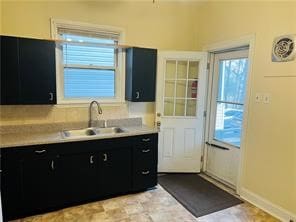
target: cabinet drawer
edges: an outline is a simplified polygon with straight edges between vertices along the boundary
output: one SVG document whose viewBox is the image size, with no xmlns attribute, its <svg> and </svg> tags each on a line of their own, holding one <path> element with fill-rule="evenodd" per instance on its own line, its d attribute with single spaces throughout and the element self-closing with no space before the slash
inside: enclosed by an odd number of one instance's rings
<svg viewBox="0 0 296 222">
<path fill-rule="evenodd" d="M 148 168 L 142 167 L 144 168 L 140 168 L 134 172 L 133 190 L 136 191 L 142 190 L 146 189 L 151 188 L 157 185 L 157 170 L 155 166 L 153 167 Z"/>
<path fill-rule="evenodd" d="M 136 147 L 144 148 L 149 147 L 153 147 L 155 144 L 157 147 L 157 142 L 156 137 L 157 139 L 157 134 L 150 134 L 146 135 L 140 136 L 136 138 L 135 142 Z"/>
<path fill-rule="evenodd" d="M 56 152 L 54 148 L 53 150 L 53 146 L 49 145 L 39 145 L 35 146 L 30 146 L 23 149 L 19 151 L 21 158 L 19 159 L 29 158 L 27 157 L 34 158 L 38 158 L 50 155 L 52 156 L 56 155 Z"/>
<path fill-rule="evenodd" d="M 148 147 L 135 147 L 134 150 L 134 164 L 136 168 L 136 169 L 144 167 L 149 167 L 153 166 L 157 164 L 157 155 L 155 147 L 151 146 L 146 146 Z"/>
</svg>

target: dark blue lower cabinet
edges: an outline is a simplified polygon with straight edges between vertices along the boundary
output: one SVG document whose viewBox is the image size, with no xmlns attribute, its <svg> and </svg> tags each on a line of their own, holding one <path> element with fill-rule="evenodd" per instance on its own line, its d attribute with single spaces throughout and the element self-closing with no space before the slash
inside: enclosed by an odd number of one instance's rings
<svg viewBox="0 0 296 222">
<path fill-rule="evenodd" d="M 133 190 L 138 191 L 153 187 L 157 185 L 157 171 L 158 151 L 157 146 L 158 148 L 158 139 L 157 134 L 151 134 L 135 138 L 135 141 L 133 151 Z"/>
<path fill-rule="evenodd" d="M 100 189 L 100 193 L 102 197 L 106 197 L 110 195 L 123 194 L 131 191 L 132 185 L 132 155 L 130 147 L 117 148 L 119 149 L 107 150 L 99 153 Z"/>
<path fill-rule="evenodd" d="M 20 181 L 21 185 L 21 197 L 20 199 L 23 204 L 21 210 L 26 214 L 30 214 L 34 208 L 37 212 L 42 212 L 43 209 L 50 208 L 56 206 L 60 200 L 61 196 L 60 197 L 61 192 L 60 188 L 56 182 L 59 178 L 57 168 L 57 157 L 53 155 L 49 154 L 50 155 L 32 156 L 26 157 L 20 161 L 20 165 L 21 177 Z"/>
<path fill-rule="evenodd" d="M 98 155 L 94 152 L 79 152 L 77 153 L 60 155 L 59 158 L 57 169 L 59 176 L 58 184 L 63 192 L 60 194 L 63 200 L 60 200 L 61 206 L 69 204 L 94 200 L 99 197 L 99 179 L 98 172 L 99 174 L 98 165 Z"/>
<path fill-rule="evenodd" d="M 127 193 L 140 191 L 154 187 L 157 183 L 157 156 L 158 134 L 149 134 L 147 135 L 109 139 L 52 144 L 38 145 L 22 147 L 6 148 L 1 148 L 1 188 L 2 204 L 4 221 L 11 220 L 19 218 L 48 212 L 97 200 Z"/>
</svg>

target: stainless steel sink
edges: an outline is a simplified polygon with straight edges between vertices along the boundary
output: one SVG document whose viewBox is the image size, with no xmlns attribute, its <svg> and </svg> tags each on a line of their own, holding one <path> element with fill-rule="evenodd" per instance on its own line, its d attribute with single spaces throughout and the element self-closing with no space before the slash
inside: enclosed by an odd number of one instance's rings
<svg viewBox="0 0 296 222">
<path fill-rule="evenodd" d="M 62 133 L 64 137 L 68 138 L 75 137 L 83 137 L 96 136 L 112 134 L 116 134 L 125 132 L 127 131 L 119 127 L 109 127 L 107 128 L 91 128 L 79 129 L 63 131 Z"/>
<path fill-rule="evenodd" d="M 95 131 L 97 134 L 113 134 L 122 133 L 126 131 L 119 127 L 110 127 L 108 128 L 96 128 Z"/>
<path fill-rule="evenodd" d="M 84 129 L 69 130 L 65 131 L 62 132 L 65 137 L 77 137 L 88 136 L 92 136 L 96 135 L 96 133 L 93 128 L 86 128 Z"/>
</svg>

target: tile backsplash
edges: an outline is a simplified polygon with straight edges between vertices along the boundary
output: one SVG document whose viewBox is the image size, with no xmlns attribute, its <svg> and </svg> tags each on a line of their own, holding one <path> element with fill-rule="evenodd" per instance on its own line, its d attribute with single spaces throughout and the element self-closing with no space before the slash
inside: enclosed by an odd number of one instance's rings
<svg viewBox="0 0 296 222">
<path fill-rule="evenodd" d="M 16 106 L 0 106 L 0 126 L 7 125 L 37 124 L 46 123 L 72 122 L 84 121 L 88 121 L 89 115 L 88 106 L 75 106 L 57 105 L 53 106 L 49 105 L 36 105 L 32 106 L 26 105 L 22 106 L 18 105 Z M 98 119 L 111 119 L 126 118 L 129 116 L 128 109 L 126 104 L 123 104 L 119 106 L 102 106 L 103 114 L 98 116 Z"/>
<path fill-rule="evenodd" d="M 0 106 L 0 126 L 34 124 L 59 123 L 65 123 L 87 121 L 89 120 L 89 110 L 88 105 L 20 105 L 15 105 L 13 106 Z M 98 116 L 97 120 L 104 119 L 117 119 L 135 117 L 140 117 L 143 119 L 143 123 L 149 126 L 154 126 L 155 107 L 155 103 L 129 103 L 113 106 L 102 106 L 103 114 Z M 93 112 L 96 112 L 96 107 L 93 107 Z"/>
</svg>

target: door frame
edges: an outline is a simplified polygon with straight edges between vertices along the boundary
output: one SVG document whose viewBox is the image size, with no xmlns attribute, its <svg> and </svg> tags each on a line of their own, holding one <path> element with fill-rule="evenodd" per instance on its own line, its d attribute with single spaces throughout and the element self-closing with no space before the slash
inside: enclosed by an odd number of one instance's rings
<svg viewBox="0 0 296 222">
<path fill-rule="evenodd" d="M 209 75 L 208 78 L 207 103 L 206 108 L 208 115 L 206 116 L 205 135 L 209 135 L 209 123 L 210 117 L 209 112 L 211 103 L 212 89 L 212 76 L 214 65 L 214 53 L 218 52 L 229 51 L 233 49 L 239 49 L 247 46 L 249 47 L 248 60 L 249 58 L 248 68 L 249 72 L 248 73 L 246 91 L 246 95 L 244 107 L 244 112 L 241 137 L 240 155 L 236 189 L 237 194 L 241 195 L 243 172 L 245 159 L 246 147 L 246 141 L 248 130 L 249 109 L 251 100 L 251 87 L 253 84 L 253 63 L 254 59 L 255 39 L 255 34 L 252 35 L 244 36 L 240 38 L 221 42 L 210 44 L 204 47 L 202 50 L 208 52 L 209 56 L 209 60 L 208 61 L 210 65 L 208 72 Z M 206 171 L 207 159 L 207 147 L 208 146 L 204 145 L 203 153 L 203 157 L 202 172 Z"/>
</svg>

